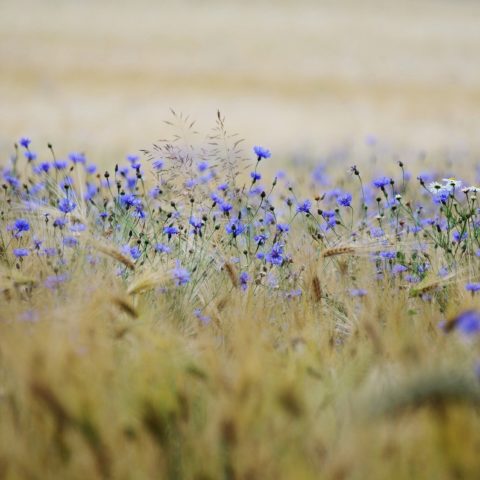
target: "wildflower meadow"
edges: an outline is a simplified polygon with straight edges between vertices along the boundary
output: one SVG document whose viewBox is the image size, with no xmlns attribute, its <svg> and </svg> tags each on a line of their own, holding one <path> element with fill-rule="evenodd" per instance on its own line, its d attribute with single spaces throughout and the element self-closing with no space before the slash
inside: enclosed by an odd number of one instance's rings
<svg viewBox="0 0 480 480">
<path fill-rule="evenodd" d="M 387 154 L 372 141 L 368 155 L 359 157 L 347 150 L 318 162 L 307 157 L 291 161 L 284 170 L 276 169 L 276 152 L 263 145 L 249 145 L 227 131 L 225 118 L 218 112 L 213 130 L 201 135 L 188 117 L 174 112 L 166 126 L 172 137 L 125 156 L 104 170 L 85 152 L 68 151 L 68 145 L 40 144 L 27 137 L 18 138 L 2 165 L 0 248 L 0 347 L 1 369 L 0 412 L 0 478 L 197 479 L 425 479 L 478 478 L 480 438 L 480 240 L 479 173 L 468 156 L 457 155 L 454 162 L 438 157 Z M 380 165 L 375 159 L 379 155 L 387 157 Z"/>
</svg>

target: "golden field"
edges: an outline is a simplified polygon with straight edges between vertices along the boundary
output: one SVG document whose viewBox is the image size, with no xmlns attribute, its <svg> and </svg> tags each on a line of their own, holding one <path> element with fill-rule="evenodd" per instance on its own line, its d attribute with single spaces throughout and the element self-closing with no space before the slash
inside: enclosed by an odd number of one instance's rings
<svg viewBox="0 0 480 480">
<path fill-rule="evenodd" d="M 261 1 L 257 2 L 163 1 L 118 2 L 98 1 L 22 1 L 2 1 L 0 20 L 0 99 L 0 144 L 3 153 L 19 135 L 34 135 L 40 141 L 49 141 L 89 152 L 95 158 L 143 148 L 164 135 L 162 124 L 170 107 L 191 115 L 203 124 L 212 124 L 218 108 L 225 114 L 232 130 L 240 132 L 250 144 L 264 142 L 277 152 L 303 147 L 319 151 L 346 142 L 362 142 L 365 135 L 374 134 L 396 144 L 432 149 L 442 146 L 468 147 L 478 144 L 478 109 L 480 105 L 480 65 L 478 58 L 480 5 L 473 1 Z"/>
</svg>

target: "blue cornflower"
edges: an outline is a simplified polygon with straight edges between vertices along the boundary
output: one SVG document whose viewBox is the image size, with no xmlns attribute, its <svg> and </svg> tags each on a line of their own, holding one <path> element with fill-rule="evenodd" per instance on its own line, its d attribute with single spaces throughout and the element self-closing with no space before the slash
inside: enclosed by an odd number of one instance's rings
<svg viewBox="0 0 480 480">
<path fill-rule="evenodd" d="M 396 252 L 388 251 L 384 251 L 379 253 L 379 256 L 384 259 L 392 259 L 396 258 Z"/>
<path fill-rule="evenodd" d="M 30 138 L 26 137 L 22 137 L 19 141 L 19 144 L 23 147 L 27 149 L 28 149 L 29 146 L 31 142 Z"/>
<path fill-rule="evenodd" d="M 296 209 L 298 213 L 309 213 L 312 205 L 312 202 L 308 199 L 307 199 L 302 202 L 297 204 L 297 205 Z"/>
<path fill-rule="evenodd" d="M 37 157 L 37 155 L 36 153 L 29 150 L 25 151 L 24 154 L 25 157 L 28 161 L 29 162 L 35 161 Z"/>
<path fill-rule="evenodd" d="M 323 210 L 322 213 L 322 217 L 326 220 L 334 219 L 336 214 L 335 213 L 334 211 L 328 210 Z"/>
<path fill-rule="evenodd" d="M 391 180 L 389 177 L 387 177 L 383 176 L 373 181 L 373 185 L 378 188 L 384 189 L 386 186 L 390 184 Z"/>
<path fill-rule="evenodd" d="M 226 215 L 228 215 L 230 211 L 231 211 L 233 207 L 230 203 L 226 202 L 222 202 L 220 198 L 221 205 L 220 203 L 220 208 L 222 212 Z"/>
<path fill-rule="evenodd" d="M 34 171 L 36 174 L 47 173 L 49 172 L 51 165 L 49 162 L 41 162 L 38 166 L 34 168 Z"/>
<path fill-rule="evenodd" d="M 367 290 L 358 288 L 360 289 L 351 289 L 349 292 L 352 297 L 362 297 L 367 295 Z"/>
<path fill-rule="evenodd" d="M 20 183 L 18 179 L 12 175 L 8 173 L 7 172 L 4 176 L 5 181 L 14 189 L 18 189 L 20 185 Z"/>
<path fill-rule="evenodd" d="M 252 177 L 253 183 L 261 179 L 261 174 L 259 172 L 253 171 L 250 173 L 251 179 Z"/>
<path fill-rule="evenodd" d="M 167 245 L 161 243 L 157 243 L 155 247 L 155 251 L 159 253 L 169 253 L 171 252 L 171 248 Z"/>
<path fill-rule="evenodd" d="M 384 232 L 382 228 L 378 227 L 372 227 L 370 230 L 370 235 L 374 238 L 379 238 L 383 236 L 384 236 Z"/>
<path fill-rule="evenodd" d="M 257 156 L 258 161 L 260 161 L 262 158 L 267 159 L 271 157 L 271 153 L 270 150 L 260 146 L 255 146 L 253 149 L 254 152 Z"/>
<path fill-rule="evenodd" d="M 468 235 L 467 231 L 462 233 L 456 230 L 456 231 L 453 232 L 453 240 L 457 243 L 459 243 L 467 239 Z"/>
<path fill-rule="evenodd" d="M 191 217 L 189 221 L 190 225 L 194 228 L 193 229 L 192 233 L 196 234 L 200 234 L 201 233 L 201 229 L 203 226 L 203 221 L 194 217 Z"/>
<path fill-rule="evenodd" d="M 138 165 L 139 157 L 139 156 L 134 154 L 130 154 L 126 156 L 127 160 L 131 165 L 135 167 Z"/>
<path fill-rule="evenodd" d="M 44 283 L 47 288 L 52 289 L 56 288 L 62 283 L 68 280 L 68 274 L 64 273 L 66 274 L 62 274 L 52 275 L 47 277 Z"/>
<path fill-rule="evenodd" d="M 297 289 L 293 289 L 286 293 L 285 296 L 288 299 L 296 298 L 302 296 L 303 293 L 301 289 L 299 288 Z"/>
<path fill-rule="evenodd" d="M 284 262 L 283 251 L 284 245 L 277 242 L 273 246 L 271 250 L 265 256 L 266 261 L 272 264 L 276 265 L 280 265 Z"/>
<path fill-rule="evenodd" d="M 392 267 L 392 272 L 394 275 L 402 273 L 408 270 L 409 269 L 405 266 L 400 264 L 397 264 Z"/>
<path fill-rule="evenodd" d="M 172 275 L 176 285 L 181 286 L 187 284 L 190 280 L 190 272 L 186 269 L 182 267 L 180 263 L 177 259 L 176 263 L 176 267 L 175 268 L 171 270 Z"/>
<path fill-rule="evenodd" d="M 128 209 L 136 204 L 138 200 L 137 199 L 133 194 L 124 194 L 119 196 L 119 200 L 122 206 Z"/>
<path fill-rule="evenodd" d="M 254 187 L 249 191 L 249 195 L 253 196 L 262 194 L 264 191 L 263 187 L 261 185 L 257 185 L 259 186 Z M 253 183 L 255 183 L 254 181 Z"/>
<path fill-rule="evenodd" d="M 283 233 L 288 233 L 290 229 L 290 228 L 289 224 L 279 223 L 277 225 L 277 231 L 282 234 Z"/>
<path fill-rule="evenodd" d="M 451 194 L 450 190 L 449 190 L 445 188 L 440 188 L 432 193 L 432 198 L 434 203 L 436 204 L 445 203 L 449 198 Z"/>
<path fill-rule="evenodd" d="M 88 182 L 87 181 L 86 187 L 86 191 L 84 194 L 84 199 L 87 201 L 89 201 L 93 199 L 98 192 L 98 188 L 95 184 Z"/>
<path fill-rule="evenodd" d="M 134 246 L 129 249 L 129 252 L 131 256 L 134 260 L 138 260 L 140 258 L 141 254 L 141 252 L 138 246 Z"/>
<path fill-rule="evenodd" d="M 205 325 L 207 325 L 211 321 L 210 317 L 203 314 L 200 308 L 196 308 L 194 311 L 194 314 L 197 319 L 202 323 Z"/>
<path fill-rule="evenodd" d="M 221 184 L 216 188 L 221 191 L 225 191 L 228 190 L 229 187 L 227 183 L 223 183 Z"/>
<path fill-rule="evenodd" d="M 14 223 L 14 229 L 18 232 L 25 232 L 30 230 L 30 225 L 28 221 L 24 219 L 16 219 Z"/>
<path fill-rule="evenodd" d="M 225 229 L 227 233 L 233 235 L 233 237 L 235 237 L 241 234 L 245 231 L 245 226 L 241 223 L 239 219 L 233 219 L 229 221 L 229 222 L 225 227 Z"/>
<path fill-rule="evenodd" d="M 159 196 L 161 192 L 161 191 L 160 187 L 156 186 L 152 188 L 151 188 L 149 192 L 149 196 L 154 199 L 157 199 Z"/>
<path fill-rule="evenodd" d="M 173 225 L 169 225 L 171 226 L 165 226 L 163 230 L 163 233 L 169 236 L 167 237 L 170 239 L 172 235 L 175 235 L 179 233 L 179 231 L 177 227 Z"/>
<path fill-rule="evenodd" d="M 92 175 L 92 174 L 96 173 L 97 169 L 97 166 L 94 164 L 90 164 L 85 167 L 85 170 L 87 173 Z"/>
<path fill-rule="evenodd" d="M 267 225 L 273 225 L 276 223 L 276 219 L 274 214 L 272 212 L 268 211 L 265 213 L 264 222 Z"/>
<path fill-rule="evenodd" d="M 58 206 L 59 210 L 66 214 L 72 211 L 76 208 L 76 204 L 71 200 L 68 198 L 63 198 L 59 201 Z"/>
<path fill-rule="evenodd" d="M 198 180 L 194 178 L 193 178 L 186 180 L 184 183 L 185 188 L 186 188 L 190 189 L 194 187 L 198 184 Z"/>
<path fill-rule="evenodd" d="M 473 293 L 480 291 L 480 282 L 470 282 L 465 285 L 465 289 Z"/>
<path fill-rule="evenodd" d="M 69 155 L 69 157 L 70 161 L 74 164 L 80 163 L 81 164 L 85 164 L 86 162 L 86 158 L 84 154 L 79 152 L 71 152 Z"/>
<path fill-rule="evenodd" d="M 158 159 L 154 161 L 153 161 L 152 165 L 155 170 L 162 170 L 164 166 L 164 160 L 162 159 Z"/>
<path fill-rule="evenodd" d="M 82 232 L 86 230 L 86 225 L 82 223 L 76 223 L 70 226 L 70 231 L 73 232 L 77 233 Z"/>
<path fill-rule="evenodd" d="M 18 258 L 24 257 L 29 255 L 29 250 L 24 248 L 14 248 L 13 251 L 14 255 Z"/>
<path fill-rule="evenodd" d="M 62 160 L 57 160 L 52 163 L 53 167 L 57 170 L 62 170 L 66 168 L 68 164 L 67 163 L 66 161 Z"/>
<path fill-rule="evenodd" d="M 241 289 L 244 291 L 248 288 L 248 283 L 249 283 L 251 279 L 249 274 L 246 272 L 242 272 L 239 277 Z"/>
<path fill-rule="evenodd" d="M 254 237 L 254 240 L 257 245 L 264 245 L 269 236 L 268 233 L 260 233 Z"/>
<path fill-rule="evenodd" d="M 337 201 L 338 205 L 346 207 L 350 207 L 351 206 L 352 196 L 350 193 L 345 193 L 337 198 Z"/>
<path fill-rule="evenodd" d="M 55 228 L 59 228 L 62 229 L 66 224 L 66 219 L 61 217 L 58 218 L 53 221 L 53 225 Z"/>
<path fill-rule="evenodd" d="M 459 331 L 465 335 L 469 336 L 480 333 L 480 313 L 475 310 L 467 310 L 457 316 L 453 321 L 455 326 Z"/>
<path fill-rule="evenodd" d="M 77 238 L 69 236 L 63 239 L 63 245 L 70 248 L 73 248 L 77 246 L 79 242 Z"/>
<path fill-rule="evenodd" d="M 137 184 L 138 180 L 136 176 L 132 176 L 134 177 L 126 177 L 127 188 L 131 191 L 134 190 Z"/>
<path fill-rule="evenodd" d="M 198 168 L 199 172 L 203 172 L 207 170 L 209 166 L 208 162 L 206 161 L 200 161 L 197 165 L 197 170 Z"/>
</svg>

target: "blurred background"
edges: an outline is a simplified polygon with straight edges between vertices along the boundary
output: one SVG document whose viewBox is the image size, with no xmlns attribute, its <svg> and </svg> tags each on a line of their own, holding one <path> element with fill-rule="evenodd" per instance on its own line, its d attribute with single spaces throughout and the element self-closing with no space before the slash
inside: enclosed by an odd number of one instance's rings
<svg viewBox="0 0 480 480">
<path fill-rule="evenodd" d="M 408 145 L 424 149 L 477 147 L 480 140 L 480 2 L 475 0 L 329 1 L 205 1 L 0 0 L 0 151 L 4 157 L 22 134 L 32 137 L 36 148 L 51 140 L 60 152 L 72 150 L 86 151 L 93 160 L 109 162 L 116 156 L 142 149 L 165 135 L 164 120 L 169 118 L 169 107 L 192 116 L 205 133 L 214 124 L 217 108 L 226 116 L 227 128 L 244 136 L 248 145 L 263 144 L 275 152 L 289 152 L 301 149 L 315 151 L 374 138 L 397 145 Z"/>
</svg>

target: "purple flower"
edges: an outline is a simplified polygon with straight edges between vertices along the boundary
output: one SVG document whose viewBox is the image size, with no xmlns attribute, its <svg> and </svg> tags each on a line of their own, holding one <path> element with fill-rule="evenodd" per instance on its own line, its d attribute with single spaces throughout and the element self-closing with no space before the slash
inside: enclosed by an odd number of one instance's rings
<svg viewBox="0 0 480 480">
<path fill-rule="evenodd" d="M 262 158 L 267 159 L 271 157 L 271 152 L 267 149 L 263 147 L 259 146 L 254 146 L 253 150 L 254 152 L 257 156 L 258 161 L 260 161 Z"/>
<path fill-rule="evenodd" d="M 384 251 L 379 253 L 379 256 L 384 259 L 392 259 L 396 258 L 396 252 L 388 251 Z"/>
<path fill-rule="evenodd" d="M 263 233 L 256 235 L 254 238 L 255 243 L 258 245 L 264 245 L 269 236 L 267 233 Z"/>
<path fill-rule="evenodd" d="M 42 162 L 36 167 L 35 167 L 34 171 L 36 174 L 47 173 L 49 172 L 51 166 L 49 162 Z"/>
<path fill-rule="evenodd" d="M 248 287 L 248 283 L 249 283 L 251 279 L 249 274 L 246 272 L 242 272 L 239 277 L 240 281 L 240 285 L 242 290 L 245 291 Z"/>
<path fill-rule="evenodd" d="M 28 161 L 29 162 L 35 161 L 37 157 L 37 154 L 34 152 L 28 150 L 24 152 L 24 155 L 25 157 Z"/>
<path fill-rule="evenodd" d="M 372 227 L 370 230 L 370 235 L 374 238 L 379 238 L 383 236 L 384 236 L 384 230 L 379 227 Z"/>
<path fill-rule="evenodd" d="M 392 272 L 394 275 L 402 273 L 408 270 L 409 269 L 405 266 L 400 264 L 393 265 Z"/>
<path fill-rule="evenodd" d="M 60 211 L 66 214 L 72 211 L 76 208 L 76 204 L 71 200 L 68 198 L 62 198 L 59 202 L 58 207 Z"/>
<path fill-rule="evenodd" d="M 64 218 L 60 217 L 56 219 L 55 219 L 53 223 L 53 225 L 55 228 L 59 228 L 61 229 L 66 225 L 66 221 Z"/>
<path fill-rule="evenodd" d="M 72 248 L 76 247 L 78 244 L 79 243 L 77 238 L 69 236 L 63 239 L 63 245 L 67 247 Z"/>
<path fill-rule="evenodd" d="M 352 297 L 362 297 L 367 295 L 367 290 L 363 289 L 351 289 L 349 292 Z"/>
<path fill-rule="evenodd" d="M 208 169 L 209 165 L 207 161 L 200 161 L 197 165 L 199 172 L 204 172 Z"/>
<path fill-rule="evenodd" d="M 128 162 L 134 167 L 138 166 L 139 156 L 134 154 L 130 154 L 126 156 Z"/>
<path fill-rule="evenodd" d="M 337 202 L 340 206 L 349 207 L 351 204 L 352 199 L 352 195 L 348 193 L 345 193 L 337 198 Z"/>
<path fill-rule="evenodd" d="M 241 234 L 245 231 L 245 226 L 237 219 L 232 219 L 225 227 L 226 232 L 229 234 L 233 235 L 233 237 L 235 237 Z"/>
<path fill-rule="evenodd" d="M 470 282 L 465 285 L 465 289 L 473 293 L 480 291 L 480 283 L 478 282 Z"/>
<path fill-rule="evenodd" d="M 152 164 L 154 168 L 154 169 L 158 171 L 163 169 L 164 165 L 164 160 L 162 159 L 156 159 Z"/>
<path fill-rule="evenodd" d="M 56 274 L 58 275 L 53 275 L 46 278 L 45 282 L 45 286 L 50 289 L 52 289 L 56 288 L 62 283 L 69 279 L 67 274 Z"/>
<path fill-rule="evenodd" d="M 284 245 L 277 242 L 273 246 L 271 250 L 265 256 L 266 261 L 274 265 L 280 265 L 284 262 L 283 251 Z"/>
<path fill-rule="evenodd" d="M 456 230 L 456 231 L 453 232 L 453 240 L 457 243 L 459 243 L 467 239 L 468 235 L 467 232 L 463 232 L 463 233 Z"/>
<path fill-rule="evenodd" d="M 134 260 L 138 260 L 140 258 L 141 254 L 141 252 L 138 246 L 134 246 L 129 249 L 129 252 L 131 256 Z"/>
<path fill-rule="evenodd" d="M 210 317 L 207 316 L 203 314 L 200 308 L 198 308 L 194 310 L 194 314 L 195 316 L 202 324 L 207 325 L 211 321 Z"/>
<path fill-rule="evenodd" d="M 30 138 L 26 137 L 22 137 L 19 141 L 19 144 L 26 149 L 28 149 L 31 142 Z"/>
<path fill-rule="evenodd" d="M 75 152 L 71 152 L 69 155 L 69 157 L 70 161 L 74 164 L 81 163 L 79 164 L 84 164 L 86 163 L 86 159 L 84 154 L 83 153 Z"/>
<path fill-rule="evenodd" d="M 280 233 L 288 233 L 290 229 L 290 228 L 289 224 L 278 223 L 277 226 L 277 231 Z"/>
<path fill-rule="evenodd" d="M 457 330 L 459 330 L 463 334 L 469 336 L 480 333 L 480 313 L 475 310 L 467 310 L 457 316 L 454 320 L 454 324 Z"/>
<path fill-rule="evenodd" d="M 390 184 L 391 180 L 389 177 L 385 177 L 385 176 L 374 180 L 373 183 L 374 186 L 378 188 L 384 189 L 386 186 Z"/>
<path fill-rule="evenodd" d="M 169 253 L 171 252 L 171 248 L 167 245 L 161 243 L 157 243 L 155 247 L 155 251 L 159 253 Z"/>
<path fill-rule="evenodd" d="M 14 229 L 18 232 L 25 232 L 30 230 L 30 225 L 28 221 L 24 219 L 16 219 L 14 223 Z"/>
<path fill-rule="evenodd" d="M 256 181 L 261 179 L 261 174 L 255 171 L 254 171 L 250 173 L 250 175 L 253 181 L 254 184 Z"/>
<path fill-rule="evenodd" d="M 307 199 L 302 202 L 297 204 L 297 208 L 296 209 L 298 213 L 309 213 L 312 205 L 312 203 L 311 201 Z"/>
<path fill-rule="evenodd" d="M 122 194 L 124 195 L 120 195 L 119 200 L 122 206 L 128 209 L 129 208 L 135 205 L 138 201 L 138 199 L 132 194 Z"/>
<path fill-rule="evenodd" d="M 230 211 L 231 211 L 233 207 L 230 203 L 226 202 L 222 202 L 221 198 L 220 200 L 220 208 L 222 212 L 226 215 L 228 215 Z"/>
<path fill-rule="evenodd" d="M 187 284 L 190 280 L 190 272 L 184 268 L 182 268 L 180 263 L 177 259 L 176 263 L 176 267 L 175 268 L 171 270 L 172 275 L 176 285 L 181 286 Z"/>
<path fill-rule="evenodd" d="M 12 250 L 14 251 L 13 252 L 15 256 L 15 257 L 19 258 L 24 257 L 29 255 L 29 250 L 24 248 L 16 248 Z"/>
<path fill-rule="evenodd" d="M 179 231 L 177 227 L 173 225 L 169 225 L 171 226 L 165 226 L 163 230 L 163 233 L 169 236 L 167 237 L 170 239 L 172 235 L 175 235 L 179 233 Z"/>
<path fill-rule="evenodd" d="M 192 233 L 196 235 L 197 234 L 201 234 L 201 229 L 203 226 L 203 221 L 194 217 L 191 217 L 189 221 L 190 224 L 193 228 Z"/>
<path fill-rule="evenodd" d="M 67 163 L 66 161 L 62 160 L 57 160 L 52 163 L 53 167 L 57 170 L 62 170 L 66 168 L 68 164 Z"/>
</svg>

